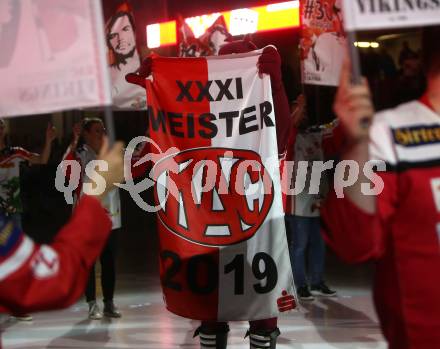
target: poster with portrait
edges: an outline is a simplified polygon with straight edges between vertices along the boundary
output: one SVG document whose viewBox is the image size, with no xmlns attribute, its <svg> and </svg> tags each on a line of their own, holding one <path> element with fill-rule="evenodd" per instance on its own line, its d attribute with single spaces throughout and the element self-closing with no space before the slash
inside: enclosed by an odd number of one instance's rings
<svg viewBox="0 0 440 349">
<path fill-rule="evenodd" d="M 341 0 L 309 0 L 301 2 L 301 16 L 302 22 L 300 45 L 300 53 L 302 72 L 302 80 L 304 84 L 335 86 L 338 85 L 341 66 L 346 52 L 346 37 L 343 27 L 341 8 Z"/>
<path fill-rule="evenodd" d="M 106 40 L 111 78 L 113 105 L 115 108 L 126 109 L 145 109 L 146 103 L 145 91 L 140 87 L 126 82 L 125 77 L 128 73 L 136 72 L 139 68 L 141 63 L 141 59 L 136 44 L 136 28 L 133 13 L 129 2 L 122 2 L 106 21 Z"/>
<path fill-rule="evenodd" d="M 102 38 L 104 34 L 101 2 L 92 0 L 0 0 L 0 74 L 2 81 L 0 88 L 0 116 L 5 117 L 44 113 L 70 109 L 111 105 L 110 84 L 104 44 Z"/>
</svg>

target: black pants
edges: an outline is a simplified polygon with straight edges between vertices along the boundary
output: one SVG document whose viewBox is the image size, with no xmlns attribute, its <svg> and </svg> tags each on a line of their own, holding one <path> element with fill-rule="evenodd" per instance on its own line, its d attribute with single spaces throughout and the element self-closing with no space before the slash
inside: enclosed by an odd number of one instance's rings
<svg viewBox="0 0 440 349">
<path fill-rule="evenodd" d="M 108 240 L 100 257 L 101 269 L 101 283 L 103 294 L 103 298 L 104 302 L 109 302 L 113 301 L 115 286 L 116 273 L 115 269 L 116 251 L 116 234 L 117 230 L 114 230 L 110 235 Z M 87 302 L 96 301 L 96 285 L 95 266 L 93 266 L 88 280 L 85 293 Z"/>
<path fill-rule="evenodd" d="M 250 332 L 260 331 L 271 332 L 277 329 L 277 322 L 278 318 L 268 318 L 268 319 L 249 321 L 250 327 Z M 202 329 L 208 333 L 214 333 L 223 332 L 228 327 L 228 323 L 226 322 L 202 321 L 202 326 L 201 324 Z"/>
</svg>

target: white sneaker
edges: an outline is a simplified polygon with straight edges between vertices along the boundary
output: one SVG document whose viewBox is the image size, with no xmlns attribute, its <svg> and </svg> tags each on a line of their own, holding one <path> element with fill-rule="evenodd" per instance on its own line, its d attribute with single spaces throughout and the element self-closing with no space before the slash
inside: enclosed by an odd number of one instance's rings
<svg viewBox="0 0 440 349">
<path fill-rule="evenodd" d="M 89 302 L 89 307 L 88 318 L 92 320 L 98 320 L 102 319 L 103 316 L 96 301 L 91 301 L 93 302 Z"/>
<path fill-rule="evenodd" d="M 33 317 L 31 315 L 27 314 L 23 314 L 21 315 L 13 315 L 9 318 L 19 321 L 28 322 L 33 320 Z"/>
</svg>

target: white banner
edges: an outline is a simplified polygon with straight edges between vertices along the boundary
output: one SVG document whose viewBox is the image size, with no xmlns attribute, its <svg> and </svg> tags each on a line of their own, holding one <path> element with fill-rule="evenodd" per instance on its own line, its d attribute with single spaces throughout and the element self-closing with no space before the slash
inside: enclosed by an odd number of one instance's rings
<svg viewBox="0 0 440 349">
<path fill-rule="evenodd" d="M 0 0 L 0 74 L 3 82 L 0 86 L 0 116 L 4 117 L 43 113 L 78 108 L 103 106 L 111 104 L 110 83 L 104 44 L 104 29 L 101 2 L 94 0 L 13 0 Z"/>
<path fill-rule="evenodd" d="M 436 0 L 343 0 L 345 28 L 350 31 L 359 30 L 380 29 L 406 27 L 414 27 L 440 24 L 440 1 Z"/>
</svg>

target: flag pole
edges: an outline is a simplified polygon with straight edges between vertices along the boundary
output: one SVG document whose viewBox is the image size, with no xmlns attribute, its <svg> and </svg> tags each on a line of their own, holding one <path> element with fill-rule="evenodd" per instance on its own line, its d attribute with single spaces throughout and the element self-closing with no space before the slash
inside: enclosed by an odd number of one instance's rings
<svg viewBox="0 0 440 349">
<path fill-rule="evenodd" d="M 112 106 L 110 105 L 106 105 L 104 111 L 105 122 L 106 126 L 107 134 L 109 141 L 109 145 L 113 145 L 115 141 L 115 132 L 113 114 Z"/>
<path fill-rule="evenodd" d="M 360 57 L 358 49 L 355 45 L 356 39 L 356 31 L 347 31 L 347 38 L 349 49 L 349 53 L 351 62 L 352 78 L 352 83 L 355 85 L 362 85 L 362 79 L 361 64 Z M 369 117 L 365 117 L 360 120 L 360 124 L 361 128 L 366 129 L 370 126 L 371 120 Z"/>
<path fill-rule="evenodd" d="M 362 80 L 361 66 L 360 59 L 359 51 L 355 45 L 356 39 L 356 32 L 352 31 L 348 31 L 347 34 L 348 43 L 349 47 L 349 51 L 351 62 L 352 76 L 352 80 L 353 84 L 357 85 L 361 84 Z"/>
</svg>

